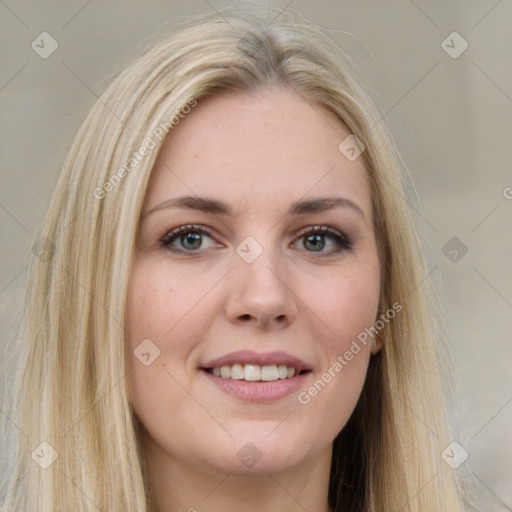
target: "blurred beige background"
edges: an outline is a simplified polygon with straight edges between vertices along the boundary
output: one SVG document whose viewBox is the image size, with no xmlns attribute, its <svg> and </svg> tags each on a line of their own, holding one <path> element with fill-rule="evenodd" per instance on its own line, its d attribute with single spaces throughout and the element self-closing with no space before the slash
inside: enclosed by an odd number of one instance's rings
<svg viewBox="0 0 512 512">
<path fill-rule="evenodd" d="M 280 0 L 269 4 L 291 11 L 295 8 L 323 27 L 359 64 L 385 102 L 386 117 L 415 184 L 410 199 L 427 253 L 430 271 L 446 313 L 457 383 L 458 405 L 449 411 L 456 428 L 453 437 L 470 455 L 457 471 L 470 471 L 479 485 L 478 498 L 486 510 L 512 510 L 512 328 L 512 2 L 508 0 L 451 1 L 401 0 L 386 1 Z M 15 315 L 19 308 L 32 245 L 71 140 L 95 100 L 105 88 L 109 77 L 143 47 L 147 37 L 168 32 L 187 15 L 220 10 L 229 3 L 219 0 L 168 1 L 60 0 L 49 2 L 0 0 L 0 65 L 1 157 L 0 221 L 2 240 L 0 275 L 0 367 L 3 375 L 16 352 L 15 343 L 7 341 L 16 326 Z M 47 38 L 45 49 L 30 45 L 43 32 L 48 32 L 56 43 Z M 51 44 L 59 44 L 54 54 L 39 56 L 51 50 Z"/>
</svg>

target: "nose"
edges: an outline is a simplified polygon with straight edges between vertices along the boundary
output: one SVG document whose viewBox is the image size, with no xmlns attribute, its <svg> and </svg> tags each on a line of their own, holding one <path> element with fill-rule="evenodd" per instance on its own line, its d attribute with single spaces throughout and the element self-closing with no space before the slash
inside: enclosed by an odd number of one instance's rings
<svg viewBox="0 0 512 512">
<path fill-rule="evenodd" d="M 230 274 L 229 293 L 225 308 L 226 315 L 230 322 L 238 324 L 247 324 L 251 323 L 260 328 L 282 328 L 293 323 L 297 317 L 298 309 L 298 298 L 293 291 L 293 284 L 284 268 L 282 256 L 265 250 L 254 262 L 248 263 L 235 254 L 235 262 L 233 270 Z"/>
</svg>

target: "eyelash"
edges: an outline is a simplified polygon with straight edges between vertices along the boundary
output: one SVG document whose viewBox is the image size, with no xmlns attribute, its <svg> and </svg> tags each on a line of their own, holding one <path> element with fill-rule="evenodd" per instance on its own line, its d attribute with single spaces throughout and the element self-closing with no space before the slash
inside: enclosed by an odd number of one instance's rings
<svg viewBox="0 0 512 512">
<path fill-rule="evenodd" d="M 328 235 L 335 241 L 337 248 L 327 253 L 320 251 L 316 255 L 314 251 L 307 251 L 314 257 L 322 258 L 332 256 L 348 250 L 352 250 L 352 243 L 344 234 L 328 226 L 320 225 L 306 227 L 302 229 L 295 241 L 308 235 Z M 192 250 L 178 249 L 170 247 L 170 244 L 183 235 L 191 232 L 209 235 L 213 240 L 214 236 L 210 229 L 205 226 L 193 225 L 184 225 L 166 232 L 159 240 L 160 246 L 171 253 L 182 254 L 196 255 L 201 249 Z"/>
</svg>

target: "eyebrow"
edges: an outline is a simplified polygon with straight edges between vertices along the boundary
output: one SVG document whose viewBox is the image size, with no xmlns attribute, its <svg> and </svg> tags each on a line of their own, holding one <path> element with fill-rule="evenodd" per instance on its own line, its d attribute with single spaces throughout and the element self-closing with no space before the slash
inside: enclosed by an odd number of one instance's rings
<svg viewBox="0 0 512 512">
<path fill-rule="evenodd" d="M 194 196 L 181 196 L 175 198 L 169 199 L 157 205 L 144 214 L 144 217 L 156 211 L 173 207 L 191 209 L 218 215 L 234 216 L 234 213 L 230 206 L 221 201 L 209 198 Z M 310 213 L 323 212 L 331 210 L 335 208 L 350 208 L 363 218 L 366 221 L 364 213 L 360 207 L 350 199 L 342 197 L 322 197 L 309 200 L 300 200 L 292 203 L 286 215 L 298 215 Z"/>
</svg>

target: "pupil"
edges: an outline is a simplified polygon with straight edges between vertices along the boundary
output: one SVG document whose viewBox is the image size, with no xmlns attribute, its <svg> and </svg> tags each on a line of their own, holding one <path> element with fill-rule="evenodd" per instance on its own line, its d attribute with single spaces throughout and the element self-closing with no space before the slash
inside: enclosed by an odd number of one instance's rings
<svg viewBox="0 0 512 512">
<path fill-rule="evenodd" d="M 307 236 L 306 242 L 305 244 L 306 248 L 311 248 L 314 250 L 320 250 L 325 246 L 325 242 L 323 239 L 323 235 L 314 234 Z M 310 247 L 307 247 L 307 244 L 310 244 Z"/>
<path fill-rule="evenodd" d="M 195 249 L 199 248 L 201 244 L 201 235 L 198 233 L 189 233 L 185 235 L 182 235 L 182 243 L 187 242 L 183 245 L 187 246 L 187 244 L 189 244 L 193 246 L 187 248 Z"/>
</svg>

